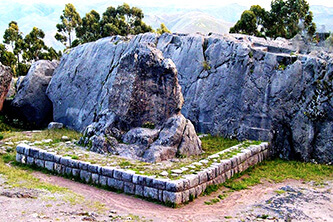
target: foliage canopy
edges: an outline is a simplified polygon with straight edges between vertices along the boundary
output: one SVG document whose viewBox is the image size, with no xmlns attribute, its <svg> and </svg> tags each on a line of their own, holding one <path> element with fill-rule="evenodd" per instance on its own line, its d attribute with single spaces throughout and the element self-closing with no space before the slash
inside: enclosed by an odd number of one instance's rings
<svg viewBox="0 0 333 222">
<path fill-rule="evenodd" d="M 313 20 L 313 14 L 310 10 L 309 5 L 306 0 L 273 0 L 271 3 L 271 10 L 267 11 L 258 5 L 253 5 L 250 9 L 243 12 L 241 16 L 240 20 L 238 20 L 234 27 L 230 28 L 230 33 L 240 33 L 253 35 L 258 36 L 265 36 L 275 38 L 279 37 L 283 37 L 289 39 L 300 33 L 305 34 L 311 37 L 315 34 L 316 30 L 316 26 Z"/>
</svg>

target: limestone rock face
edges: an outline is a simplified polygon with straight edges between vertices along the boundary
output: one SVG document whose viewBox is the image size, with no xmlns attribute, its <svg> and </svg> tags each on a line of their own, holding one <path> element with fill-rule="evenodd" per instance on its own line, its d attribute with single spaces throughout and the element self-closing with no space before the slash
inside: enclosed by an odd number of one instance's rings
<svg viewBox="0 0 333 222">
<path fill-rule="evenodd" d="M 164 34 L 158 38 L 157 46 L 163 53 L 166 58 L 170 58 L 175 64 L 179 73 L 179 80 L 185 100 L 182 112 L 185 117 L 191 120 L 199 132 L 216 134 L 241 139 L 250 139 L 271 141 L 274 152 L 281 157 L 289 159 L 298 159 L 307 161 L 314 160 L 324 163 L 333 162 L 332 94 L 332 76 L 333 56 L 319 51 L 309 54 L 311 47 L 304 42 L 300 42 L 296 39 L 290 41 L 280 38 L 272 40 L 243 35 L 214 35 L 209 36 L 195 35 L 178 35 Z"/>
<path fill-rule="evenodd" d="M 2 110 L 4 101 L 6 99 L 7 93 L 8 93 L 12 78 L 12 74 L 9 67 L 3 66 L 0 62 L 0 111 Z"/>
<path fill-rule="evenodd" d="M 333 162 L 332 148 L 332 55 L 319 52 L 309 54 L 309 45 L 296 39 L 291 41 L 279 38 L 272 40 L 237 34 L 229 35 L 188 35 L 166 34 L 160 35 L 148 33 L 127 37 L 110 37 L 77 47 L 67 54 L 65 53 L 48 89 L 48 95 L 53 103 L 55 120 L 75 129 L 82 130 L 89 126 L 85 132 L 92 132 L 107 144 L 104 133 L 115 138 L 121 138 L 132 128 L 141 128 L 145 121 L 154 123 L 160 127 L 177 113 L 170 110 L 178 110 L 175 105 L 181 98 L 173 97 L 178 93 L 173 93 L 171 97 L 153 94 L 161 91 L 160 84 L 153 84 L 149 73 L 141 72 L 147 69 L 155 73 L 156 69 L 150 68 L 156 59 L 145 59 L 143 63 L 135 62 L 137 58 L 149 57 L 142 52 L 149 51 L 162 60 L 158 73 L 162 73 L 166 70 L 177 69 L 179 83 L 185 101 L 180 112 L 192 122 L 197 132 L 216 134 L 231 138 L 271 141 L 276 154 L 289 159 L 294 158 L 309 161 L 313 159 L 319 162 Z M 174 98 L 164 104 L 169 104 L 166 109 L 159 109 L 160 105 L 155 106 L 138 100 L 146 95 L 157 104 L 163 104 L 161 99 Z M 136 153 L 139 139 L 133 139 L 133 150 L 125 155 Z M 151 135 L 142 133 L 142 141 L 150 141 Z M 168 145 L 158 148 L 156 143 L 155 150 L 164 150 Z M 141 152 L 139 156 L 145 155 L 151 159 L 156 158 Z M 147 79 L 142 81 L 136 80 L 134 76 Z M 139 112 L 140 116 L 132 115 L 134 111 Z M 124 77 L 124 73 L 131 73 L 128 77 Z M 147 89 L 151 94 L 143 94 Z M 146 88 L 142 87 L 143 83 L 147 83 Z M 149 45 L 146 49 L 141 45 Z M 140 70 L 135 76 L 135 70 Z M 159 116 L 160 111 L 164 114 Z M 170 149 L 164 153 L 169 153 Z"/>
<path fill-rule="evenodd" d="M 187 145 L 188 149 L 180 149 L 184 155 L 201 154 L 201 144 L 195 133 L 194 127 L 190 127 L 188 121 L 180 113 L 183 103 L 183 98 L 177 76 L 177 70 L 172 60 L 164 58 L 162 52 L 149 43 L 151 38 L 157 38 L 153 33 L 136 37 L 129 42 L 114 38 L 108 38 L 92 43 L 79 46 L 63 58 L 48 88 L 47 93 L 53 104 L 54 117 L 55 121 L 61 122 L 68 126 L 78 130 L 84 130 L 85 138 L 91 140 L 92 150 L 103 153 L 108 152 L 152 162 L 174 158 L 179 149 Z M 174 150 L 172 154 L 160 157 L 159 151 L 151 148 L 155 142 L 163 139 L 168 134 L 177 138 L 166 143 L 160 145 Z M 181 126 L 176 122 L 168 121 L 175 115 L 183 121 Z M 194 145 L 190 145 L 191 140 L 181 138 L 186 131 L 186 137 L 197 140 Z M 177 132 L 165 132 L 167 126 L 176 128 Z M 144 129 L 145 125 L 149 124 L 157 128 L 153 130 Z M 117 140 L 123 140 L 126 144 L 117 143 Z M 79 58 L 91 58 L 87 61 Z M 88 141 L 83 141 L 88 145 Z"/>
<path fill-rule="evenodd" d="M 12 107 L 15 112 L 20 115 L 21 118 L 29 122 L 38 126 L 43 126 L 48 124 L 52 118 L 52 104 L 46 95 L 46 90 L 49 83 L 52 77 L 54 71 L 58 64 L 58 61 L 49 61 L 41 60 L 32 64 L 32 65 L 26 77 L 22 81 L 19 85 L 18 91 L 11 104 Z"/>
</svg>

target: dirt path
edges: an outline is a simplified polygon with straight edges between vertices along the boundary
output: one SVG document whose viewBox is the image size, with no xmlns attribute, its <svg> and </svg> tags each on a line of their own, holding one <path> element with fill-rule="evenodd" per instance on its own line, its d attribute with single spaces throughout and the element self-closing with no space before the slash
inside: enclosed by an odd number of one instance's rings
<svg viewBox="0 0 333 222">
<path fill-rule="evenodd" d="M 272 184 L 267 182 L 249 189 L 231 193 L 223 200 L 213 205 L 206 205 L 204 201 L 208 201 L 222 193 L 221 190 L 207 197 L 201 197 L 193 202 L 181 208 L 174 209 L 148 202 L 144 200 L 123 194 L 119 194 L 99 189 L 62 178 L 51 176 L 46 177 L 38 172 L 38 176 L 45 181 L 56 184 L 60 186 L 66 187 L 84 196 L 89 199 L 97 200 L 106 204 L 107 208 L 117 211 L 120 215 L 132 214 L 145 217 L 154 221 L 223 221 L 228 220 L 224 217 L 231 217 L 237 220 L 242 219 L 246 219 L 254 206 L 261 205 L 270 199 L 277 195 L 279 188 L 287 186 L 305 189 L 310 189 L 310 185 L 303 184 L 302 182 L 293 180 L 285 181 L 284 183 Z M 329 218 L 329 212 L 331 212 L 331 218 L 333 221 L 333 206 L 329 198 L 332 198 L 332 191 L 330 189 L 326 199 L 328 208 L 321 219 Z M 319 209 L 312 209 L 322 212 L 324 209 L 318 206 Z M 312 188 L 319 192 L 320 188 Z M 321 189 L 327 191 L 326 186 Z"/>
<path fill-rule="evenodd" d="M 204 203 L 216 197 L 223 192 L 223 189 L 209 196 L 199 198 L 185 206 L 175 209 L 170 208 L 130 196 L 107 191 L 59 177 L 46 175 L 39 172 L 33 174 L 43 181 L 63 187 L 65 187 L 86 199 L 85 203 L 73 204 L 57 201 L 53 198 L 38 197 L 37 199 L 7 197 L 0 194 L 0 222 L 5 218 L 9 221 L 78 221 L 84 220 L 89 221 L 95 220 L 100 221 L 121 221 L 133 219 L 140 221 L 247 221 L 263 220 L 257 217 L 263 215 L 267 221 L 284 221 L 289 218 L 297 219 L 291 221 L 333 221 L 333 206 L 332 181 L 323 186 L 318 187 L 311 184 L 304 184 L 299 181 L 291 180 L 277 184 L 265 183 L 254 187 L 250 189 L 229 193 L 227 197 L 219 202 L 210 206 Z M 104 205 L 103 210 L 97 210 L 90 206 L 90 211 L 87 207 L 86 201 L 90 203 L 96 201 Z"/>
</svg>

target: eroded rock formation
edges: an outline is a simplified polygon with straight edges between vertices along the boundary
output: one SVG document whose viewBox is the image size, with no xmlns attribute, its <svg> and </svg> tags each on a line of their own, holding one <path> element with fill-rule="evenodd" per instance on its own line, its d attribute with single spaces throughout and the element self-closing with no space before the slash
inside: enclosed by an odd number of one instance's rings
<svg viewBox="0 0 333 222">
<path fill-rule="evenodd" d="M 0 62 L 0 111 L 2 110 L 4 101 L 6 98 L 7 94 L 9 90 L 10 85 L 12 78 L 12 74 L 9 67 L 3 66 Z"/>
<path fill-rule="evenodd" d="M 52 119 L 52 104 L 46 95 L 46 90 L 51 79 L 55 68 L 57 67 L 58 63 L 57 61 L 49 61 L 41 60 L 34 63 L 31 67 L 27 75 L 19 84 L 18 91 L 11 104 L 13 110 L 19 118 L 35 125 L 39 126 L 43 126 L 49 123 Z"/>
<path fill-rule="evenodd" d="M 95 43 L 87 44 L 76 48 L 62 60 L 48 88 L 47 92 L 54 105 L 54 116 L 56 120 L 76 129 L 81 130 L 85 127 L 86 144 L 92 143 L 92 150 L 99 152 L 109 152 L 153 162 L 173 158 L 177 155 L 192 155 L 201 153 L 201 143 L 196 134 L 192 123 L 184 118 L 180 111 L 183 104 L 183 98 L 177 77 L 177 69 L 172 61 L 164 58 L 160 50 L 155 47 L 143 42 L 132 43 L 124 42 L 116 44 L 108 39 L 104 39 Z M 89 62 L 75 58 L 79 57 L 88 58 L 92 54 L 98 57 L 104 55 L 110 61 L 93 59 Z M 117 142 L 123 139 L 126 144 Z M 156 129 L 143 128 L 149 126 Z"/>
<path fill-rule="evenodd" d="M 113 91 L 114 83 L 124 84 L 119 76 L 122 71 L 134 65 L 142 68 L 146 65 L 131 63 L 121 66 L 120 61 L 125 62 L 123 58 L 132 53 L 141 46 L 148 43 L 151 51 L 160 50 L 167 62 L 171 59 L 178 71 L 178 78 L 185 101 L 181 113 L 194 123 L 197 131 L 242 139 L 271 140 L 275 152 L 285 158 L 296 158 L 307 161 L 314 159 L 320 162 L 333 162 L 332 133 L 332 56 L 320 52 L 308 54 L 309 49 L 304 49 L 304 45 L 283 39 L 269 40 L 243 35 L 181 35 L 165 34 L 161 36 L 154 34 L 142 34 L 130 37 L 111 37 L 77 47 L 63 57 L 60 65 L 48 89 L 48 94 L 54 105 L 54 119 L 78 130 L 82 130 L 95 121 L 94 131 L 100 132 L 104 125 L 118 127 L 106 127 L 114 137 L 120 138 L 125 135 L 123 131 L 130 130 L 128 126 L 132 124 L 138 128 L 144 119 L 136 119 L 132 116 L 124 117 L 131 109 L 145 113 L 139 106 L 129 103 L 125 106 L 119 106 L 118 101 L 124 101 L 134 92 L 137 85 L 131 83 L 128 91 Z M 146 144 L 154 140 L 155 131 L 139 131 Z M 96 135 L 95 142 L 101 143 L 103 136 Z M 118 102 L 113 111 L 110 107 L 113 102 Z M 112 144 L 118 142 L 109 137 L 108 141 Z M 115 98 L 109 99 L 112 92 Z M 98 127 L 98 122 L 104 123 Z M 118 114 L 124 112 L 124 116 Z"/>
</svg>

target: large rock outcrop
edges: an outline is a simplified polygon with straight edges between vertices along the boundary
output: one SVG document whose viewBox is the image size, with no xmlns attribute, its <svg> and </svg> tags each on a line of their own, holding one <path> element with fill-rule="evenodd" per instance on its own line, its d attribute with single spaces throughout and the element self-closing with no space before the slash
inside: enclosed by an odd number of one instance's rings
<svg viewBox="0 0 333 222">
<path fill-rule="evenodd" d="M 180 113 L 183 103 L 183 98 L 177 77 L 177 70 L 173 62 L 169 59 L 164 59 L 162 52 L 144 41 L 138 42 L 118 42 L 119 40 L 102 39 L 96 42 L 77 47 L 62 59 L 59 67 L 56 71 L 48 88 L 47 93 L 53 103 L 55 120 L 80 131 L 85 128 L 86 144 L 92 143 L 92 150 L 99 152 L 109 152 L 116 153 L 121 155 L 153 162 L 173 158 L 177 155 L 191 155 L 201 153 L 201 143 L 196 134 L 192 123 L 184 118 Z M 118 143 L 117 140 L 123 140 L 127 144 Z M 89 60 L 76 58 L 90 58 Z M 156 129 L 147 129 L 148 126 Z"/>
<path fill-rule="evenodd" d="M 5 100 L 10 87 L 11 82 L 12 78 L 12 74 L 9 67 L 3 66 L 0 62 L 0 111 L 2 110 L 4 101 Z"/>
<path fill-rule="evenodd" d="M 11 104 L 12 109 L 19 118 L 32 124 L 38 126 L 45 126 L 53 119 L 52 112 L 52 104 L 46 95 L 46 90 L 51 79 L 54 71 L 58 64 L 58 61 L 51 61 L 41 60 L 32 64 L 32 65 L 27 75 L 19 85 L 17 91 L 18 91 Z"/>
<path fill-rule="evenodd" d="M 296 158 L 308 161 L 314 159 L 320 162 L 333 162 L 332 147 L 332 56 L 323 53 L 307 54 L 310 50 L 304 42 L 290 41 L 283 39 L 269 40 L 243 35 L 182 35 L 168 34 L 158 35 L 149 33 L 130 37 L 111 37 L 77 47 L 69 55 L 65 54 L 58 70 L 59 76 L 53 80 L 49 91 L 49 95 L 54 104 L 54 119 L 76 129 L 82 130 L 97 119 L 101 119 L 108 114 L 102 113 L 109 108 L 108 94 L 114 80 L 113 73 L 118 72 L 119 62 L 124 55 L 142 44 L 148 44 L 162 52 L 164 58 L 171 59 L 178 70 L 178 78 L 184 98 L 184 103 L 181 113 L 193 123 L 197 131 L 242 139 L 271 140 L 276 153 L 286 158 Z M 64 96 L 53 97 L 53 90 L 56 86 L 64 92 Z"/>
</svg>

